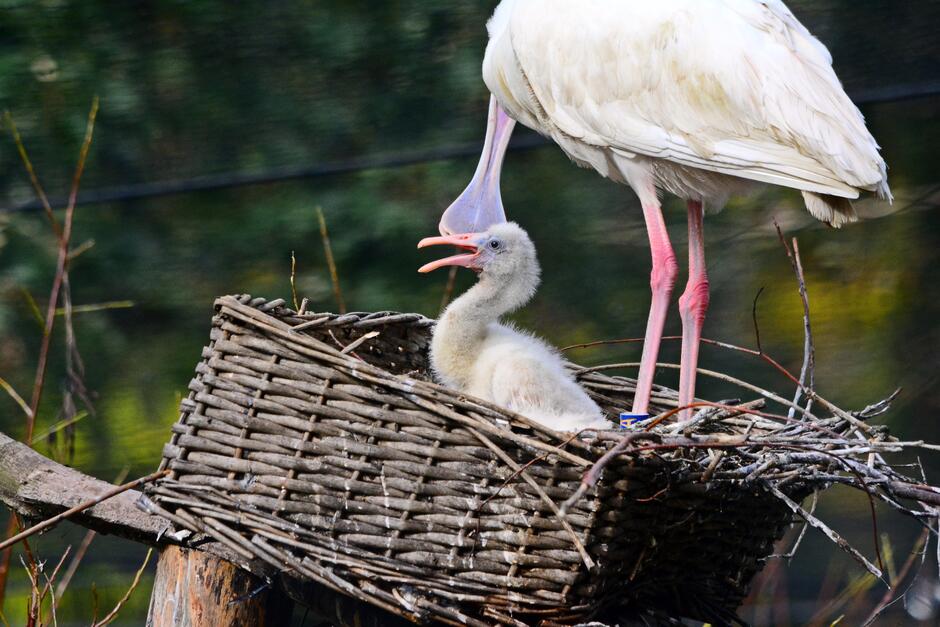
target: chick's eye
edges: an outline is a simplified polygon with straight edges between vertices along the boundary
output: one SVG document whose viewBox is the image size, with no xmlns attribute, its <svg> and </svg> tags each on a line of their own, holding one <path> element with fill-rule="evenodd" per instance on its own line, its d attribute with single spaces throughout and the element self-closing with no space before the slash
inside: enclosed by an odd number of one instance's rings
<svg viewBox="0 0 940 627">
<path fill-rule="evenodd" d="M 501 242 L 498 240 L 491 240 L 489 243 L 489 247 L 493 250 L 495 251 L 500 249 L 501 247 Z"/>
</svg>

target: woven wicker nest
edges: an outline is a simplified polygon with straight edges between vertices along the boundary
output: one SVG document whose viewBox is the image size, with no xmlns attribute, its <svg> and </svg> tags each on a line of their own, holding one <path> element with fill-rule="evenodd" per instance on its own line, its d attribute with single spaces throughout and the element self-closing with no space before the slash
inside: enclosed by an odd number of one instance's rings
<svg viewBox="0 0 940 627">
<path fill-rule="evenodd" d="M 758 482 L 707 481 L 714 459 L 700 449 L 651 450 L 620 456 L 607 467 L 599 483 L 561 515 L 560 507 L 578 488 L 584 474 L 622 435 L 614 430 L 589 443 L 550 430 L 492 405 L 459 395 L 430 381 L 426 353 L 433 321 L 416 314 L 298 314 L 274 303 L 243 296 L 218 299 L 211 336 L 164 454 L 163 466 L 174 472 L 149 490 L 150 508 L 180 527 L 211 536 L 239 553 L 412 621 L 471 625 L 572 624 L 654 610 L 720 623 L 731 620 L 756 573 L 793 514 Z M 633 381 L 579 369 L 580 382 L 612 418 L 631 406 Z M 675 393 L 654 390 L 654 410 L 675 407 Z M 798 503 L 808 490 L 792 480 L 783 490 Z"/>
</svg>

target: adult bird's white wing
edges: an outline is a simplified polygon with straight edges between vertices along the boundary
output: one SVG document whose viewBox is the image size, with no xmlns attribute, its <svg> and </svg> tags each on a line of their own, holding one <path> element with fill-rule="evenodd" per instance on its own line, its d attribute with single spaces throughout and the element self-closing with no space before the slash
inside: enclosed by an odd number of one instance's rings
<svg viewBox="0 0 940 627">
<path fill-rule="evenodd" d="M 684 166 L 845 198 L 857 198 L 861 189 L 889 196 L 885 164 L 858 108 L 849 100 L 833 70 L 831 56 L 780 0 L 504 0 L 489 24 L 491 39 L 484 65 L 484 80 L 500 102 L 518 121 L 553 137 L 575 159 L 610 175 L 611 162 L 640 155 L 665 159 Z"/>
</svg>

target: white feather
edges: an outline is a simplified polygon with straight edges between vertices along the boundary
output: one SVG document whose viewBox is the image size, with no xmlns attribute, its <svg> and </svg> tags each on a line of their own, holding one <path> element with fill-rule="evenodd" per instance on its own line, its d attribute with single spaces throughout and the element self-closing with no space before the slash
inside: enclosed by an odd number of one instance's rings
<svg viewBox="0 0 940 627">
<path fill-rule="evenodd" d="M 865 190 L 890 199 L 885 164 L 858 108 L 849 100 L 832 68 L 831 55 L 779 0 L 502 0 L 488 26 L 490 38 L 483 69 L 485 82 L 507 112 L 520 122 L 555 140 L 575 162 L 637 188 L 649 183 L 683 197 L 719 205 L 742 179 L 791 187 L 805 192 L 815 216 L 831 215 L 818 199 L 828 195 L 852 200 Z"/>
</svg>

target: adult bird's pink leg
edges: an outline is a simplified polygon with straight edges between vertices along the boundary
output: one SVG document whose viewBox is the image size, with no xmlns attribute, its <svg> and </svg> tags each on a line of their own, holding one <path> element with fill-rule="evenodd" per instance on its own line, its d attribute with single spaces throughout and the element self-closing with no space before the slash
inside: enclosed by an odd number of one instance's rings
<svg viewBox="0 0 940 627">
<path fill-rule="evenodd" d="M 500 177 L 503 160 L 515 122 L 502 108 L 493 96 L 491 96 L 485 143 L 479 163 L 472 180 L 462 193 L 443 214 L 439 224 L 439 231 L 443 236 L 461 233 L 479 232 L 487 230 L 491 225 L 505 222 L 506 218 L 500 195 Z"/>
<path fill-rule="evenodd" d="M 675 283 L 678 267 L 673 249 L 669 239 L 662 213 L 655 191 L 651 189 L 648 193 L 640 195 L 649 238 L 652 258 L 651 285 L 652 299 L 632 412 L 636 414 L 647 414 L 655 369 L 671 294 Z"/>
<path fill-rule="evenodd" d="M 689 248 L 689 277 L 686 289 L 678 302 L 683 326 L 679 392 L 679 407 L 686 406 L 694 401 L 698 356 L 702 329 L 709 302 L 709 284 L 706 270 L 703 229 L 703 206 L 701 202 L 688 201 Z M 680 420 L 688 419 L 691 414 L 691 409 L 681 411 Z"/>
</svg>

